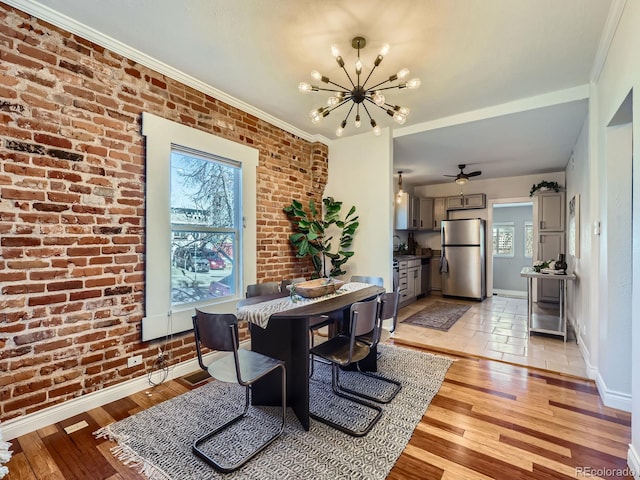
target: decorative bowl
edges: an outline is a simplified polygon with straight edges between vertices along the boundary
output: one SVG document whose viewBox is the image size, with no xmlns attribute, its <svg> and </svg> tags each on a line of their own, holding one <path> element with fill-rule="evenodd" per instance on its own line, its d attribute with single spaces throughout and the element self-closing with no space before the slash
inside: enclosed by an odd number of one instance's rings
<svg viewBox="0 0 640 480">
<path fill-rule="evenodd" d="M 313 298 L 333 293 L 341 287 L 345 283 L 344 281 L 332 278 L 321 278 L 298 283 L 292 285 L 287 285 L 287 289 L 291 290 L 294 285 L 295 287 L 294 293 L 306 298 Z"/>
</svg>

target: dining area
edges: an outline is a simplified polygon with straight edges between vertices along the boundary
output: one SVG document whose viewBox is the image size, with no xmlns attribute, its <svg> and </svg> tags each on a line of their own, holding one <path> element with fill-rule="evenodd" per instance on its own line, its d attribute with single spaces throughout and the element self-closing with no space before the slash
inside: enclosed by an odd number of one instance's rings
<svg viewBox="0 0 640 480">
<path fill-rule="evenodd" d="M 246 297 L 238 302 L 236 314 L 208 313 L 197 309 L 193 319 L 199 366 L 216 380 L 240 384 L 245 391 L 242 413 L 200 436 L 193 444 L 193 453 L 219 472 L 230 472 L 242 467 L 281 436 L 287 422 L 287 409 L 291 409 L 293 421 L 305 432 L 311 431 L 313 419 L 352 437 L 366 437 L 384 415 L 383 405 L 390 403 L 402 388 L 401 377 L 387 377 L 379 372 L 380 342 L 389 338 L 391 332 L 382 326 L 390 323 L 390 331 L 394 329 L 398 311 L 398 292 L 387 292 L 383 285 L 383 279 L 378 277 L 351 276 L 350 281 L 322 278 L 308 281 L 304 278 L 284 279 L 280 282 L 266 282 L 247 286 Z M 217 437 L 224 439 L 228 428 L 233 428 L 251 413 L 251 409 L 267 407 L 273 414 L 270 429 L 243 458 L 215 458 L 207 444 L 215 444 Z M 248 322 L 251 350 L 240 348 L 238 338 L 238 322 Z M 225 353 L 212 362 L 205 364 L 203 353 L 205 348 Z"/>
</svg>

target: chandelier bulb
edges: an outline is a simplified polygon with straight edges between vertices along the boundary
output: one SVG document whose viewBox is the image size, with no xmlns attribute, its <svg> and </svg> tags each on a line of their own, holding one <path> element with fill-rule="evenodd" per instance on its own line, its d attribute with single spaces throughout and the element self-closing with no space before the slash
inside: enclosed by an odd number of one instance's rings
<svg viewBox="0 0 640 480">
<path fill-rule="evenodd" d="M 359 114 L 357 114 L 355 118 L 355 120 L 354 124 L 355 128 L 360 128 L 361 126 L 361 119 Z"/>
<path fill-rule="evenodd" d="M 410 70 L 406 68 L 404 68 L 399 71 L 398 72 L 396 75 L 399 80 L 401 80 L 405 78 L 410 74 Z"/>
<path fill-rule="evenodd" d="M 393 116 L 394 121 L 399 124 L 402 125 L 406 122 L 406 115 L 402 113 L 398 112 L 395 112 Z"/>
<path fill-rule="evenodd" d="M 374 119 L 371 119 L 371 125 L 373 128 L 373 132 L 375 136 L 380 136 L 381 132 L 381 130 L 379 126 L 376 123 Z"/>
<path fill-rule="evenodd" d="M 338 97 L 334 96 L 330 96 L 327 100 L 327 106 L 331 107 L 337 105 L 340 101 L 340 99 Z"/>
<path fill-rule="evenodd" d="M 316 70 L 312 70 L 310 74 L 312 78 L 313 78 L 318 81 L 321 81 L 322 79 L 322 75 Z"/>
<path fill-rule="evenodd" d="M 386 56 L 389 51 L 390 47 L 389 44 L 385 43 L 382 47 L 380 51 L 379 50 L 379 55 L 383 57 Z"/>
<path fill-rule="evenodd" d="M 344 120 L 343 120 L 339 127 L 335 130 L 337 131 L 335 132 L 337 137 L 341 137 L 342 136 L 344 132 L 344 128 L 346 127 L 346 123 L 347 123 L 346 119 Z"/>
<path fill-rule="evenodd" d="M 340 58 L 340 52 L 337 46 L 338 45 L 333 44 L 332 46 L 331 44 L 331 53 L 333 57 L 337 59 L 339 56 Z"/>
<path fill-rule="evenodd" d="M 378 91 L 377 91 L 373 93 L 372 99 L 376 105 L 380 106 L 384 105 L 386 100 L 384 96 Z"/>
<path fill-rule="evenodd" d="M 406 87 L 410 89 L 414 89 L 418 88 L 421 84 L 421 82 L 419 78 L 415 78 L 410 80 L 406 83 Z"/>
<path fill-rule="evenodd" d="M 311 84 L 304 82 L 300 82 L 298 88 L 300 92 L 307 93 L 308 93 L 314 90 Z"/>
<path fill-rule="evenodd" d="M 362 71 L 363 66 L 361 61 L 360 58 L 358 58 L 355 63 L 355 70 L 357 75 L 360 75 Z"/>
</svg>

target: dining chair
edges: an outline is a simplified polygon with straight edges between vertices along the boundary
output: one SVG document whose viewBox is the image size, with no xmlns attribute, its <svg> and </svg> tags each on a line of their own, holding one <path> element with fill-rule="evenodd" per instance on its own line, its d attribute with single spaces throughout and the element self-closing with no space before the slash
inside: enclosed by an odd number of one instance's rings
<svg viewBox="0 0 640 480">
<path fill-rule="evenodd" d="M 378 286 L 383 286 L 384 281 L 382 277 L 372 276 L 352 275 L 350 279 L 351 282 L 357 282 L 371 284 Z"/>
<path fill-rule="evenodd" d="M 289 279 L 285 279 L 281 280 L 280 285 L 280 289 L 281 291 L 285 291 L 287 290 L 287 286 L 290 285 L 303 282 L 307 279 L 303 277 L 297 277 L 295 278 Z"/>
<path fill-rule="evenodd" d="M 374 411 L 376 415 L 360 429 L 350 428 L 328 417 L 310 412 L 310 416 L 317 420 L 352 436 L 360 437 L 369 433 L 373 427 L 382 416 L 382 409 L 378 406 L 370 403 L 359 398 L 344 394 L 339 377 L 341 367 L 346 367 L 363 359 L 370 353 L 370 345 L 356 338 L 374 330 L 377 322 L 378 306 L 377 298 L 372 300 L 353 303 L 350 309 L 350 323 L 349 334 L 339 334 L 316 346 L 310 350 L 313 355 L 323 358 L 331 363 L 332 377 L 332 390 L 335 395 Z M 335 414 L 340 415 L 341 411 Z"/>
<path fill-rule="evenodd" d="M 278 293 L 280 290 L 280 284 L 277 282 L 266 282 L 260 283 L 247 285 L 246 298 L 247 298 L 275 293 Z"/>
<path fill-rule="evenodd" d="M 380 341 L 384 341 L 390 337 L 389 331 L 383 328 L 383 321 L 397 316 L 397 312 L 399 300 L 399 291 L 383 293 L 378 299 L 379 306 L 376 324 L 373 330 L 357 337 L 357 340 L 366 343 L 372 349 L 376 348 Z M 374 396 L 348 388 L 342 387 L 342 391 L 370 400 L 380 403 L 388 403 L 392 401 L 402 388 L 402 386 L 400 382 L 375 373 L 361 370 L 359 362 L 356 362 L 357 371 L 364 375 L 392 385 L 392 388 L 386 396 Z"/>
<path fill-rule="evenodd" d="M 284 362 L 253 351 L 239 348 L 238 325 L 236 316 L 232 314 L 217 314 L 202 312 L 196 308 L 196 314 L 192 316 L 198 362 L 201 368 L 206 371 L 214 378 L 220 381 L 230 383 L 236 383 L 245 387 L 245 403 L 243 412 L 218 427 L 195 440 L 192 447 L 194 453 L 217 470 L 224 473 L 232 472 L 245 464 L 282 434 L 284 429 L 286 412 L 286 370 Z M 230 465 L 223 465 L 222 461 L 216 460 L 202 449 L 201 445 L 217 435 L 235 423 L 240 421 L 247 416 L 250 403 L 250 386 L 256 381 L 268 374 L 281 369 L 281 387 L 282 391 L 281 420 L 280 427 L 270 436 L 258 444 L 256 450 Z M 208 365 L 203 362 L 202 347 L 224 353 Z"/>
</svg>

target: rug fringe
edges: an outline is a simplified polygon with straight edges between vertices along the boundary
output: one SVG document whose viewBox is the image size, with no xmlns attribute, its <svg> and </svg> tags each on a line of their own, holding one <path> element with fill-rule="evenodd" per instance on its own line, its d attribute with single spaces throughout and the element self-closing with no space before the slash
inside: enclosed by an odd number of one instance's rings
<svg viewBox="0 0 640 480">
<path fill-rule="evenodd" d="M 129 436 L 116 434 L 110 428 L 110 426 L 105 426 L 94 432 L 95 438 L 104 438 L 119 444 L 109 449 L 114 457 L 124 465 L 133 468 L 150 480 L 173 480 L 170 476 L 161 469 L 150 462 L 146 460 L 129 447 L 125 443 Z"/>
</svg>

